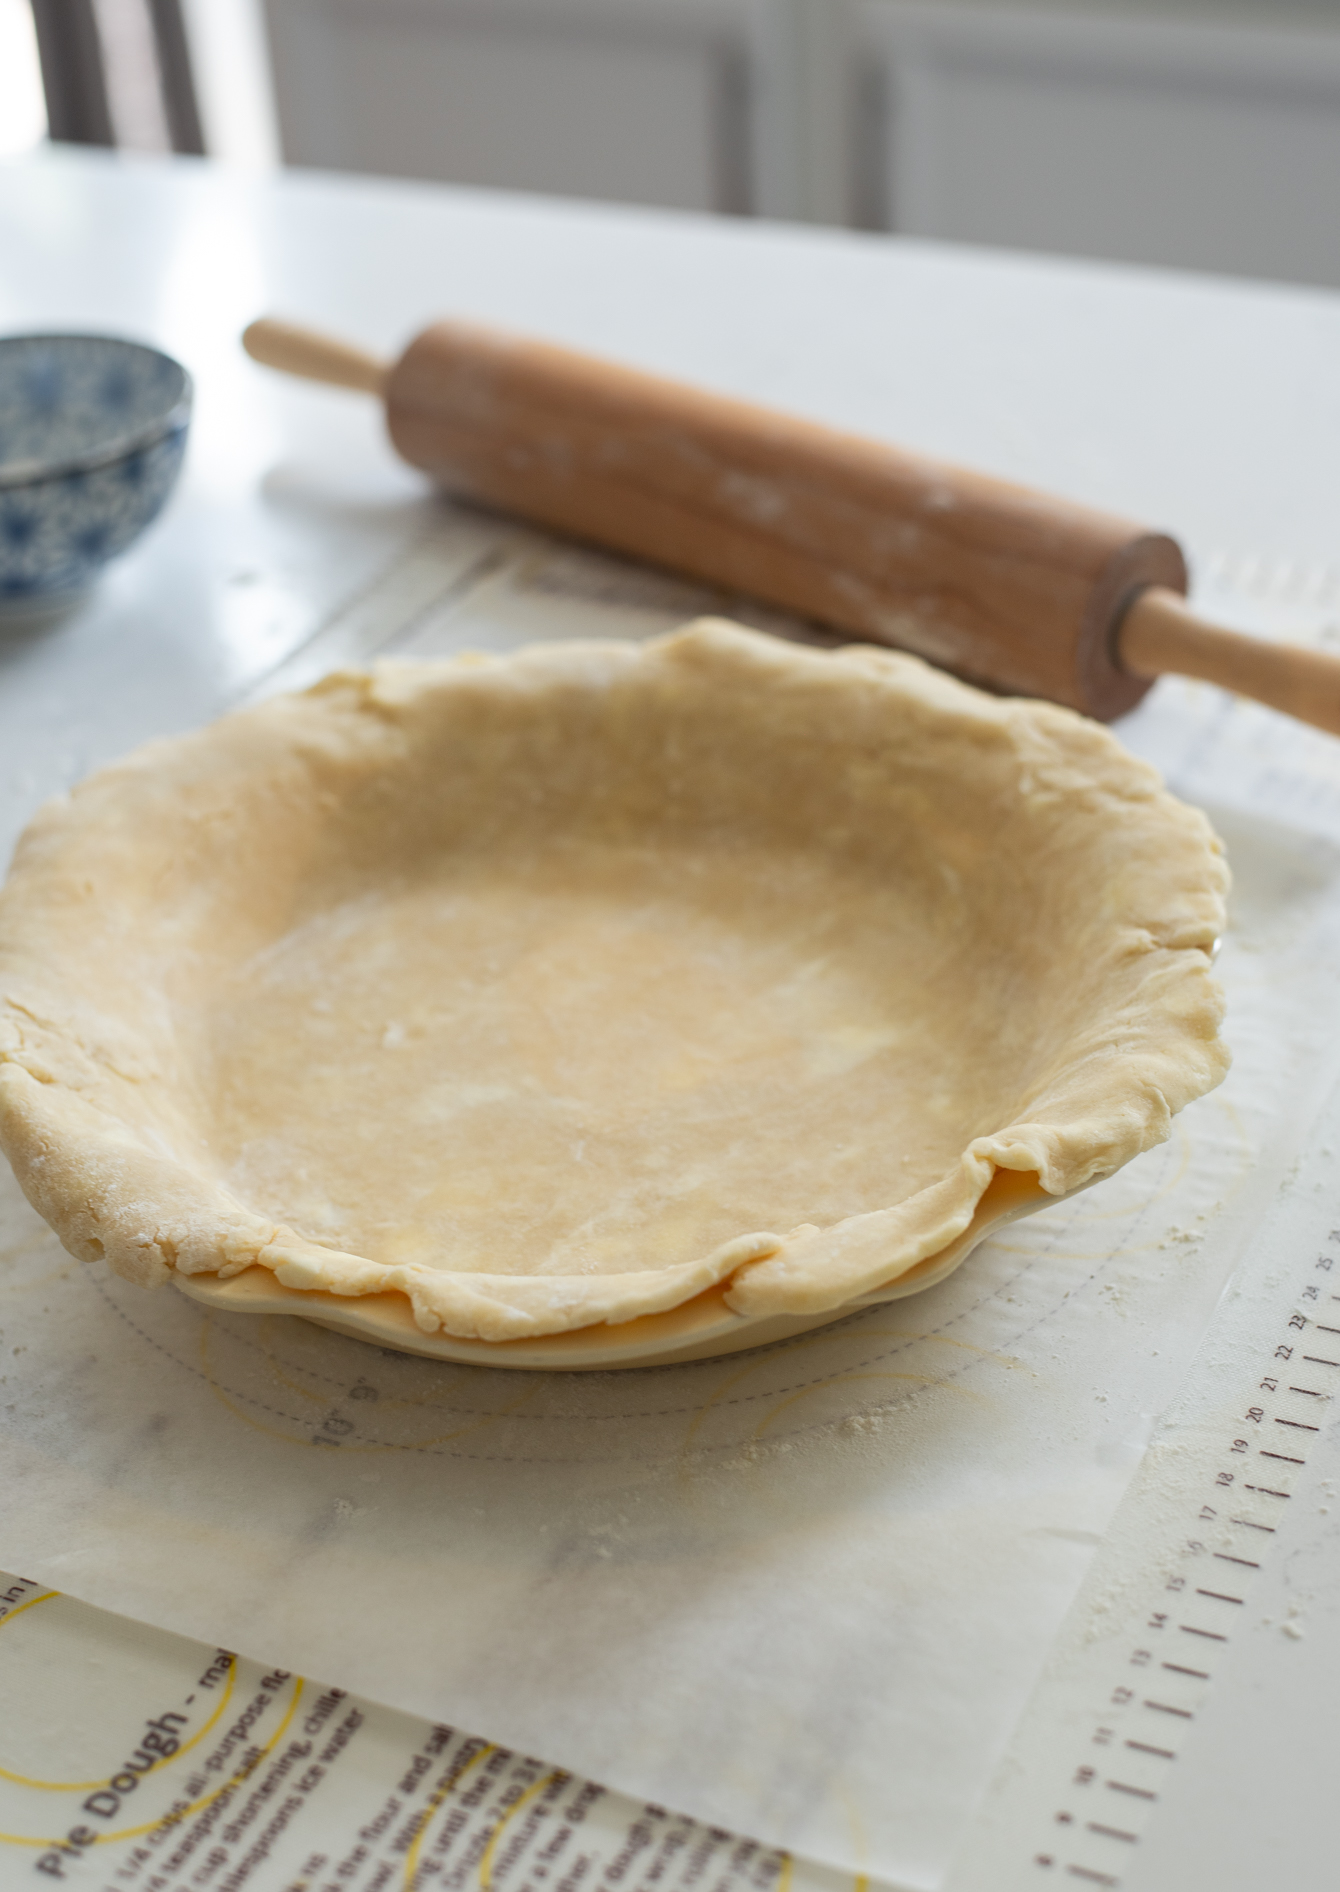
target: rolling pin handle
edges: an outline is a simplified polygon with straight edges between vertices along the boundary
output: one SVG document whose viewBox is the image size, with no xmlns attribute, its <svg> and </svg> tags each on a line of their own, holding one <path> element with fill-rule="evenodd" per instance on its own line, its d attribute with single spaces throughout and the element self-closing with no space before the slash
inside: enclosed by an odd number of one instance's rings
<svg viewBox="0 0 1340 1892">
<path fill-rule="evenodd" d="M 1330 733 L 1340 735 L 1340 657 L 1330 652 L 1264 640 L 1223 628 L 1202 618 L 1182 597 L 1154 585 L 1138 595 L 1117 626 L 1116 661 L 1131 675 L 1147 678 L 1173 673 L 1209 682 L 1265 704 Z"/>
<path fill-rule="evenodd" d="M 372 355 L 345 342 L 268 316 L 252 322 L 242 334 L 242 345 L 251 359 L 278 371 L 332 385 L 382 395 L 390 366 Z"/>
</svg>

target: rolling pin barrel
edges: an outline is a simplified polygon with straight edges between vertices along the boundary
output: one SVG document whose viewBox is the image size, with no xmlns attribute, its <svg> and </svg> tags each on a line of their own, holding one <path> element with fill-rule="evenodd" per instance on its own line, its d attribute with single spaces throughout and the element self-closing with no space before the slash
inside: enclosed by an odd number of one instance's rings
<svg viewBox="0 0 1340 1892">
<path fill-rule="evenodd" d="M 457 322 L 442 322 L 413 341 L 385 382 L 389 430 L 397 450 L 448 490 L 574 536 L 676 569 L 865 638 L 900 646 L 1000 691 L 1048 697 L 1106 721 L 1134 706 L 1151 680 L 1121 668 L 1114 654 L 1119 623 L 1132 598 L 1149 586 L 1184 592 L 1187 572 L 1175 541 L 1123 521 L 881 444 L 548 345 Z"/>
</svg>

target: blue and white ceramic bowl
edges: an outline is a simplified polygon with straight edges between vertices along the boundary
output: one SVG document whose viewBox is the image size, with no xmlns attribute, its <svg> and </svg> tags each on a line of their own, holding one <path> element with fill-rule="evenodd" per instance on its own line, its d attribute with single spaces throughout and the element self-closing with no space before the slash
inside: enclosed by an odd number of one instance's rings
<svg viewBox="0 0 1340 1892">
<path fill-rule="evenodd" d="M 184 454 L 192 395 L 191 377 L 176 361 L 151 347 L 111 337 L 57 334 L 0 337 L 0 611 L 58 605 L 86 587 L 108 561 L 126 549 L 159 512 L 175 484 Z"/>
</svg>

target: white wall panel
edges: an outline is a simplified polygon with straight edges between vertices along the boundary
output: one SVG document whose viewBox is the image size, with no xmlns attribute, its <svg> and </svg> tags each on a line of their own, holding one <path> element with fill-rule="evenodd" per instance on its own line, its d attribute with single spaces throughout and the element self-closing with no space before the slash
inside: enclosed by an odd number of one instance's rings
<svg viewBox="0 0 1340 1892">
<path fill-rule="evenodd" d="M 441 0 L 267 0 L 283 151 L 289 162 L 704 210 L 747 209 L 744 51 L 729 8 L 564 5 L 463 5 Z"/>
<path fill-rule="evenodd" d="M 290 162 L 702 210 L 755 211 L 819 221 L 850 221 L 947 239 L 1340 285 L 1340 0 L 1333 31 L 1265 11 L 1278 25 L 1248 27 L 1209 17 L 1159 17 L 1145 0 L 1103 0 L 1125 17 L 1087 0 L 1035 0 L 1031 12 L 1000 0 L 364 0 L 265 0 L 284 155 Z"/>
<path fill-rule="evenodd" d="M 885 113 L 882 190 L 885 222 L 899 230 L 945 238 L 1340 285 L 1340 33 L 1274 32 L 1152 21 L 1086 19 L 885 5 L 871 8 L 869 54 L 883 65 Z"/>
</svg>

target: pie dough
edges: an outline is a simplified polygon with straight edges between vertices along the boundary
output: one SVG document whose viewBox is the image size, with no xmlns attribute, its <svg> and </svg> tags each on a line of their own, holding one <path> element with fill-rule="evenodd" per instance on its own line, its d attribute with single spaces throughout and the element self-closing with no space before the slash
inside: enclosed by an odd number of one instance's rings
<svg viewBox="0 0 1340 1892">
<path fill-rule="evenodd" d="M 622 1321 L 676 1306 L 718 1283 L 744 1316 L 824 1312 L 891 1282 L 959 1237 L 997 1168 L 1030 1172 L 1062 1196 L 1166 1138 L 1172 1113 L 1219 1082 L 1228 1066 L 1208 954 L 1222 925 L 1226 871 L 1210 827 L 1100 727 L 1053 705 L 991 698 L 904 656 L 863 646 L 827 654 L 707 619 L 649 644 L 577 643 L 443 663 L 386 663 L 232 715 L 193 736 L 150 744 L 41 812 L 21 842 L 0 905 L 0 1140 L 27 1194 L 71 1250 L 149 1287 L 180 1273 L 231 1276 L 259 1262 L 290 1288 L 407 1295 L 422 1331 L 500 1341 Z"/>
</svg>

